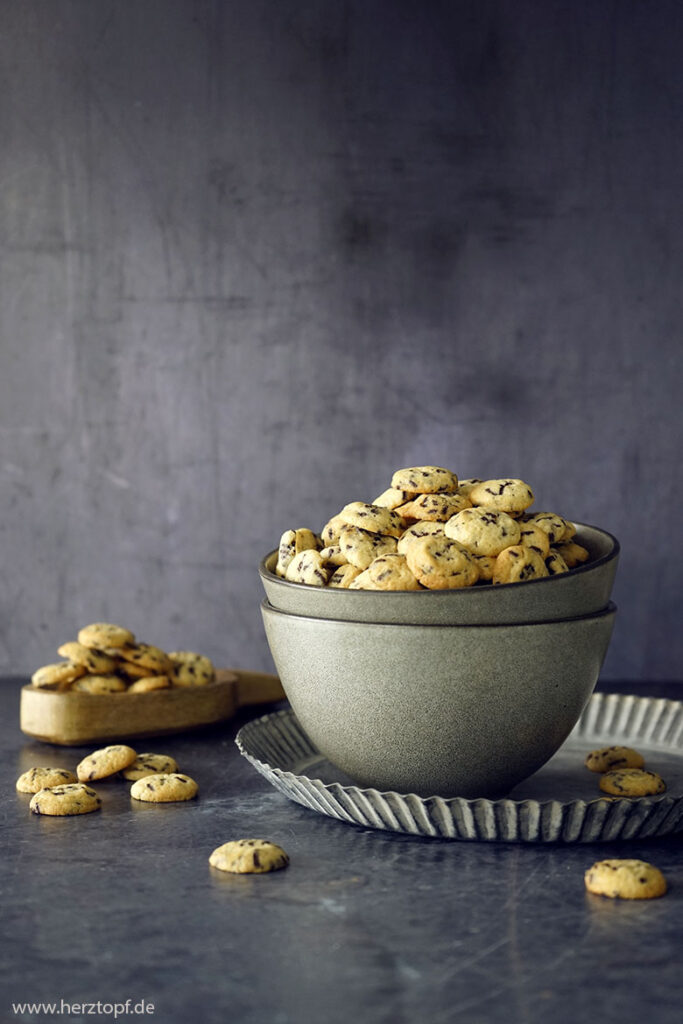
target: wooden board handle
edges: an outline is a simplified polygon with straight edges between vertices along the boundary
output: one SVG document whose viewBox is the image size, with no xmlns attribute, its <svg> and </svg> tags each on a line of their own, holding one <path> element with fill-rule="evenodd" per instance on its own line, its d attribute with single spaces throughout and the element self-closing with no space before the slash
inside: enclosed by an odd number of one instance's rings
<svg viewBox="0 0 683 1024">
<path fill-rule="evenodd" d="M 273 702 L 287 699 L 279 679 L 276 675 L 249 671 L 240 669 L 230 670 L 237 676 L 236 693 L 236 707 Z"/>
</svg>

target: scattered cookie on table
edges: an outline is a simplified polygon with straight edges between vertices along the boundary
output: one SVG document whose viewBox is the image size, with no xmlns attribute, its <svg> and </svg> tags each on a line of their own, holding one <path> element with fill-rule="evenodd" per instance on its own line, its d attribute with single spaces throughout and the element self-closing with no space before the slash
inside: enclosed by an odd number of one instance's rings
<svg viewBox="0 0 683 1024">
<path fill-rule="evenodd" d="M 84 782 L 102 779 L 115 775 L 133 763 L 137 756 L 136 751 L 128 745 L 120 744 L 115 744 L 97 750 L 85 757 L 77 766 L 76 770 L 79 781 Z"/>
<path fill-rule="evenodd" d="M 33 767 L 22 774 L 16 782 L 16 791 L 23 793 L 29 793 L 33 794 L 44 788 L 49 788 L 79 781 L 73 772 L 60 768 L 40 767 Z"/>
<path fill-rule="evenodd" d="M 649 863 L 636 859 L 607 859 L 594 863 L 585 873 L 584 879 L 586 888 L 589 892 L 611 898 L 632 899 L 649 899 L 659 897 L 665 894 L 667 890 L 666 879 L 660 870 Z"/>
<path fill-rule="evenodd" d="M 396 470 L 388 487 L 371 502 L 351 501 L 325 523 L 319 533 L 309 529 L 286 530 L 281 536 L 274 572 L 292 583 L 335 589 L 366 589 L 383 569 L 381 564 L 372 570 L 374 560 L 397 554 L 406 556 L 415 543 L 427 536 L 442 536 L 461 545 L 471 556 L 467 571 L 417 573 L 412 565 L 405 585 L 385 589 L 414 589 L 413 576 L 418 580 L 417 589 L 447 589 L 486 585 L 506 585 L 564 574 L 590 560 L 590 552 L 576 541 L 576 525 L 555 512 L 530 512 L 535 496 L 529 484 L 518 478 L 482 479 L 473 477 L 459 480 L 455 473 L 444 467 L 425 465 Z"/>
<path fill-rule="evenodd" d="M 83 814 L 99 810 L 101 806 L 101 799 L 93 789 L 82 783 L 71 783 L 42 789 L 33 795 L 29 805 L 32 812 L 39 815 L 64 816 Z"/>
<path fill-rule="evenodd" d="M 638 768 L 628 768 L 626 769 L 610 770 L 601 775 L 599 785 L 601 790 L 610 794 L 627 797 L 654 795 L 666 791 L 666 785 L 662 778 L 654 772 Z"/>
<path fill-rule="evenodd" d="M 134 782 L 131 788 L 130 794 L 133 799 L 145 802 L 160 803 L 184 801 L 194 798 L 198 792 L 198 785 L 193 779 L 183 773 L 161 773 L 143 777 Z"/>
<path fill-rule="evenodd" d="M 150 775 L 176 773 L 179 767 L 174 759 L 167 755 L 151 753 L 150 752 L 138 754 L 134 761 L 121 771 L 122 777 L 132 782 Z"/>
<path fill-rule="evenodd" d="M 594 750 L 587 754 L 584 763 L 589 770 L 598 773 L 604 773 L 611 770 L 627 768 L 642 768 L 645 762 L 643 757 L 638 751 L 626 746 L 614 745 Z"/>
<path fill-rule="evenodd" d="M 215 849 L 209 857 L 210 865 L 222 871 L 239 874 L 264 873 L 283 868 L 289 864 L 289 857 L 281 847 L 271 842 L 261 839 L 242 839 L 227 842 Z"/>
</svg>

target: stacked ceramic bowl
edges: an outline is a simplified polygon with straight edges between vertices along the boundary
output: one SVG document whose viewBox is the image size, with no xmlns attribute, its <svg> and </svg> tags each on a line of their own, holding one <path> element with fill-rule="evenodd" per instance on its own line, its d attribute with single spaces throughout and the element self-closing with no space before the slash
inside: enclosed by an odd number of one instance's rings
<svg viewBox="0 0 683 1024">
<path fill-rule="evenodd" d="M 262 559 L 260 573 L 267 597 L 261 606 L 267 639 L 282 685 L 303 730 L 326 758 L 362 786 L 426 796 L 500 797 L 543 765 L 557 751 L 574 727 L 596 684 L 610 640 L 616 609 L 610 599 L 619 553 L 618 541 L 604 530 L 577 523 L 577 541 L 591 553 L 589 562 L 564 574 L 508 585 L 479 585 L 461 590 L 384 592 L 316 587 L 284 580 L 275 574 L 276 550 Z"/>
</svg>

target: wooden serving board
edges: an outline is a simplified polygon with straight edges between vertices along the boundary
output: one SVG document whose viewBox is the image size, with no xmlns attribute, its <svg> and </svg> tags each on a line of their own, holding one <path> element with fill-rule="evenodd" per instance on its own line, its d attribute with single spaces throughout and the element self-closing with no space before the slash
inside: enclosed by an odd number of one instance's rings
<svg viewBox="0 0 683 1024">
<path fill-rule="evenodd" d="M 230 719 L 242 706 L 269 703 L 285 699 L 278 676 L 235 669 L 219 669 L 214 682 L 204 686 L 171 688 L 144 693 L 95 695 L 76 691 L 57 692 L 26 685 L 21 689 L 20 728 L 26 734 L 42 741 L 62 746 L 76 746 L 103 740 L 124 740 L 182 732 Z"/>
</svg>

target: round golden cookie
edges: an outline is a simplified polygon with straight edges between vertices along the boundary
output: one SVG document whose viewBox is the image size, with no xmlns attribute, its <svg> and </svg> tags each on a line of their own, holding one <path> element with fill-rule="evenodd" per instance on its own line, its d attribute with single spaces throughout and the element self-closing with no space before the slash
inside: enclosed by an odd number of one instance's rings
<svg viewBox="0 0 683 1024">
<path fill-rule="evenodd" d="M 520 524 L 520 534 L 518 543 L 523 546 L 532 548 L 538 552 L 544 560 L 550 555 L 550 540 L 548 534 L 536 524 L 532 522 L 523 522 Z"/>
<path fill-rule="evenodd" d="M 328 580 L 329 575 L 319 551 L 312 549 L 307 549 L 294 557 L 288 564 L 284 577 L 287 581 L 306 584 L 312 586 L 325 586 Z"/>
<path fill-rule="evenodd" d="M 117 664 L 117 660 L 98 650 L 89 648 L 76 641 L 71 641 L 61 645 L 58 649 L 58 653 L 74 664 L 83 666 L 88 673 L 103 674 L 113 672 Z"/>
<path fill-rule="evenodd" d="M 657 794 L 666 791 L 666 784 L 657 773 L 639 768 L 627 768 L 625 769 L 609 770 L 602 774 L 599 783 L 600 789 L 607 793 L 624 797 L 637 797 Z"/>
<path fill-rule="evenodd" d="M 158 774 L 177 773 L 178 766 L 174 758 L 166 755 L 151 753 L 142 753 L 137 755 L 134 761 L 121 771 L 121 775 L 127 780 L 134 781 Z"/>
<path fill-rule="evenodd" d="M 562 556 L 558 553 L 556 549 L 551 548 L 549 554 L 545 559 L 545 563 L 548 570 L 549 575 L 561 574 L 570 571 Z"/>
<path fill-rule="evenodd" d="M 131 662 L 127 662 L 119 658 L 118 660 L 117 673 L 122 676 L 128 681 L 133 680 L 137 680 L 146 678 L 156 675 L 155 670 L 137 665 Z"/>
<path fill-rule="evenodd" d="M 118 649 L 127 645 L 135 644 L 135 638 L 132 632 L 125 628 L 115 624 L 98 622 L 87 625 L 79 630 L 77 639 L 81 645 L 98 650 L 103 650 L 109 648 Z"/>
<path fill-rule="evenodd" d="M 335 570 L 330 577 L 327 585 L 332 588 L 343 589 L 349 589 L 352 583 L 357 576 L 361 574 L 361 570 L 347 562 Z"/>
<path fill-rule="evenodd" d="M 648 899 L 663 896 L 667 890 L 666 879 L 660 870 L 653 865 L 638 859 L 607 859 L 594 863 L 585 873 L 584 879 L 586 888 L 589 892 L 611 898 L 634 899 Z"/>
<path fill-rule="evenodd" d="M 371 504 L 393 510 L 418 496 L 416 492 L 406 491 L 393 488 L 388 488 L 377 497 Z"/>
<path fill-rule="evenodd" d="M 457 589 L 473 585 L 479 578 L 477 566 L 469 551 L 457 542 L 444 536 L 432 535 L 421 538 L 409 546 L 405 556 L 409 568 L 418 581 L 424 586 L 431 590 Z"/>
<path fill-rule="evenodd" d="M 322 547 L 326 547 L 334 545 L 338 545 L 340 535 L 342 528 L 346 525 L 345 521 L 341 519 L 339 515 L 335 515 L 328 521 L 322 529 L 320 535 Z"/>
<path fill-rule="evenodd" d="M 174 686 L 193 686 L 206 685 L 215 681 L 215 671 L 212 661 L 207 657 L 191 651 L 168 652 L 173 665 L 171 679 Z"/>
<path fill-rule="evenodd" d="M 343 565 L 348 564 L 345 556 L 338 545 L 334 545 L 321 549 L 320 554 L 321 560 L 325 568 L 331 567 L 336 568 Z"/>
<path fill-rule="evenodd" d="M 444 525 L 445 535 L 468 548 L 472 553 L 494 557 L 507 547 L 520 543 L 520 525 L 506 513 L 479 507 L 466 508 L 452 516 Z"/>
<path fill-rule="evenodd" d="M 72 690 L 94 694 L 109 694 L 123 692 L 127 689 L 126 683 L 119 676 L 111 674 L 102 675 L 86 674 L 77 679 L 71 686 Z"/>
<path fill-rule="evenodd" d="M 397 552 L 397 542 L 395 538 L 374 533 L 365 530 L 345 523 L 339 537 L 339 547 L 349 563 L 362 570 L 366 569 L 377 556 Z"/>
<path fill-rule="evenodd" d="M 289 858 L 285 851 L 278 845 L 262 839 L 242 839 L 224 843 L 213 851 L 209 858 L 210 865 L 219 870 L 238 874 L 265 873 L 286 867 L 289 862 Z"/>
<path fill-rule="evenodd" d="M 536 526 L 544 532 L 548 537 L 550 545 L 554 545 L 562 539 L 570 523 L 558 514 L 549 512 L 536 512 L 525 517 L 525 522 Z"/>
<path fill-rule="evenodd" d="M 469 499 L 456 493 L 430 493 L 421 495 L 400 507 L 395 511 L 405 519 L 409 520 L 428 521 L 444 523 L 463 509 L 471 507 L 471 503 Z"/>
<path fill-rule="evenodd" d="M 408 566 L 405 556 L 396 552 L 378 557 L 350 583 L 349 589 L 355 589 L 391 591 L 419 590 L 420 585 Z"/>
<path fill-rule="evenodd" d="M 121 648 L 121 659 L 127 664 L 132 664 L 139 668 L 151 670 L 155 675 L 163 675 L 172 670 L 172 664 L 170 658 L 163 650 L 150 644 L 139 642 L 134 645 L 129 645 Z"/>
<path fill-rule="evenodd" d="M 126 691 L 128 694 L 133 693 L 143 693 L 150 692 L 171 687 L 171 679 L 169 675 L 161 675 L 159 676 L 148 676 L 139 678 L 134 681 L 128 686 Z"/>
<path fill-rule="evenodd" d="M 614 745 L 594 750 L 587 754 L 584 763 L 589 770 L 599 773 L 626 768 L 642 768 L 645 762 L 642 754 L 632 748 L 618 745 Z"/>
<path fill-rule="evenodd" d="M 423 537 L 431 535 L 438 535 L 445 536 L 445 523 L 435 521 L 423 520 L 415 523 L 406 529 L 398 541 L 397 550 L 399 554 L 405 555 L 407 548 L 410 544 Z"/>
<path fill-rule="evenodd" d="M 133 783 L 130 794 L 133 799 L 145 802 L 160 803 L 185 801 L 194 798 L 198 792 L 198 785 L 193 779 L 184 774 L 175 772 L 149 775 L 139 779 Z"/>
<path fill-rule="evenodd" d="M 479 574 L 479 581 L 488 583 L 492 582 L 494 569 L 496 560 L 494 556 L 480 555 L 475 552 L 471 552 L 472 557 L 477 567 Z"/>
<path fill-rule="evenodd" d="M 554 547 L 558 554 L 563 558 L 569 569 L 571 569 L 589 560 L 590 554 L 586 548 L 572 540 L 567 542 L 560 542 Z"/>
<path fill-rule="evenodd" d="M 62 768 L 34 767 L 23 773 L 16 782 L 16 791 L 24 793 L 35 793 L 45 788 L 49 788 L 70 783 L 75 783 L 79 780 L 75 774 Z"/>
<path fill-rule="evenodd" d="M 478 478 L 466 478 L 459 480 L 457 492 L 468 499 L 473 488 L 482 482 L 482 480 Z"/>
<path fill-rule="evenodd" d="M 85 674 L 86 670 L 84 666 L 75 664 L 69 661 L 64 661 L 43 666 L 34 672 L 31 678 L 31 683 L 34 687 L 42 689 L 57 689 L 66 688 L 77 679 Z"/>
<path fill-rule="evenodd" d="M 505 549 L 497 556 L 493 572 L 492 582 L 496 585 L 521 582 L 545 577 L 549 575 L 544 559 L 535 549 L 521 545 L 516 545 Z"/>
<path fill-rule="evenodd" d="M 68 783 L 48 788 L 43 788 L 34 794 L 29 805 L 32 812 L 39 815 L 62 816 L 83 814 L 99 810 L 101 806 L 101 800 L 94 790 L 81 783 Z"/>
<path fill-rule="evenodd" d="M 137 754 L 133 748 L 123 744 L 114 744 L 97 750 L 85 757 L 77 766 L 76 770 L 78 778 L 81 782 L 86 782 L 113 776 L 127 767 L 135 761 Z"/>
<path fill-rule="evenodd" d="M 416 492 L 420 494 L 442 492 L 456 493 L 458 486 L 458 479 L 456 475 L 443 467 L 430 466 L 407 467 L 396 471 L 392 476 L 391 485 L 393 489 Z"/>
<path fill-rule="evenodd" d="M 407 525 L 396 511 L 383 507 L 356 501 L 348 504 L 340 511 L 339 516 L 343 521 L 349 525 L 358 527 L 369 532 L 396 538 L 400 537 Z"/>
<path fill-rule="evenodd" d="M 533 503 L 534 497 L 532 490 L 522 479 L 491 479 L 479 482 L 470 490 L 469 497 L 472 504 L 476 506 L 483 506 L 506 512 L 521 513 Z"/>
<path fill-rule="evenodd" d="M 314 533 L 308 528 L 300 528 L 295 530 L 287 530 L 281 536 L 278 548 L 278 557 L 275 570 L 276 574 L 284 578 L 288 566 L 294 557 L 304 551 L 318 549 L 318 540 Z"/>
</svg>

